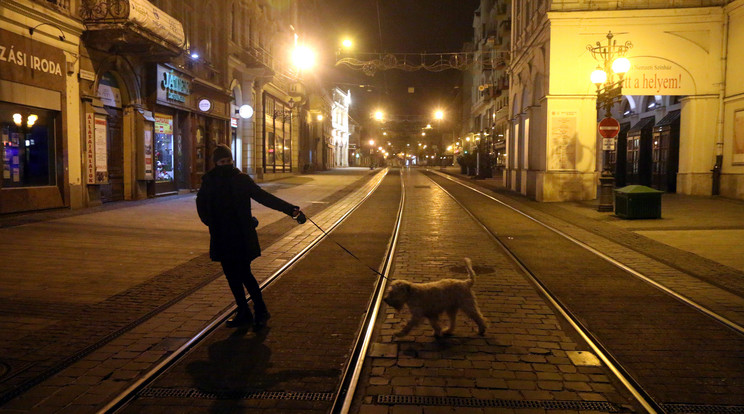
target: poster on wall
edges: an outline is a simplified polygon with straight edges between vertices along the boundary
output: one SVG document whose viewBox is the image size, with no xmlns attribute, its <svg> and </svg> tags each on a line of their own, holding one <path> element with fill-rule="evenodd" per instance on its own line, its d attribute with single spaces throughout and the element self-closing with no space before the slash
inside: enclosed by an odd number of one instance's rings
<svg viewBox="0 0 744 414">
<path fill-rule="evenodd" d="M 732 164 L 744 164 L 744 110 L 740 110 L 735 112 L 734 117 L 734 140 L 733 151 Z"/>
<path fill-rule="evenodd" d="M 548 159 L 548 170 L 576 170 L 577 136 L 577 111 L 552 111 L 550 121 L 550 143 Z"/>
<path fill-rule="evenodd" d="M 153 155 L 152 132 L 148 129 L 144 131 L 144 176 L 146 180 L 151 180 L 153 175 Z"/>
<path fill-rule="evenodd" d="M 105 117 L 101 116 L 95 116 L 95 169 L 96 173 L 107 172 L 107 121 Z"/>
<path fill-rule="evenodd" d="M 86 135 L 85 139 L 86 145 L 86 184 L 108 184 L 107 152 L 107 129 L 106 118 L 102 116 L 96 116 L 95 113 L 90 112 L 86 114 Z"/>
</svg>

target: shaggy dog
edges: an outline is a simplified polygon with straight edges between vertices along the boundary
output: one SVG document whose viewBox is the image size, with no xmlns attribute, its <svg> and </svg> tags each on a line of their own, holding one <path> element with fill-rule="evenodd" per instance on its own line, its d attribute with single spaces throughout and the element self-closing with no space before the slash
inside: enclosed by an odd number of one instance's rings
<svg viewBox="0 0 744 414">
<path fill-rule="evenodd" d="M 470 278 L 467 280 L 447 279 L 426 283 L 414 283 L 403 280 L 396 280 L 391 283 L 384 297 L 385 303 L 399 311 L 406 305 L 410 311 L 412 317 L 396 336 L 405 336 L 425 318 L 427 318 L 434 330 L 435 336 L 439 337 L 443 334 L 438 320 L 440 314 L 447 312 L 450 322 L 449 327 L 443 333 L 450 336 L 454 331 L 457 311 L 461 310 L 477 324 L 479 329 L 479 335 L 484 335 L 486 328 L 486 324 L 482 315 L 479 310 L 475 297 L 471 289 L 475 281 L 476 276 L 470 258 L 464 258 Z"/>
</svg>

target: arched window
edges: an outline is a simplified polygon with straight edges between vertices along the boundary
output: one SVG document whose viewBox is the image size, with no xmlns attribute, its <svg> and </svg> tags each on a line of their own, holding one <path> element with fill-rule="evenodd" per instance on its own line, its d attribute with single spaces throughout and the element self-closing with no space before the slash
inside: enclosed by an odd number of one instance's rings
<svg viewBox="0 0 744 414">
<path fill-rule="evenodd" d="M 625 117 L 630 116 L 632 112 L 629 101 L 627 99 L 623 99 L 623 102 L 621 108 L 622 116 Z"/>
</svg>

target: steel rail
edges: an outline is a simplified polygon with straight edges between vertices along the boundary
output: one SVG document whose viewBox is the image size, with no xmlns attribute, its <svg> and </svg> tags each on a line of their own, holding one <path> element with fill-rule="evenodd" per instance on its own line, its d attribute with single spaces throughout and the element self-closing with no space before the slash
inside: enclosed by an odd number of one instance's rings
<svg viewBox="0 0 744 414">
<path fill-rule="evenodd" d="M 646 393 L 640 385 L 605 348 L 557 297 L 550 292 L 547 288 L 501 240 L 458 199 L 441 185 L 430 177 L 427 177 L 449 196 L 472 218 L 522 271 L 537 288 L 543 296 L 547 298 L 550 303 L 573 328 L 597 355 L 597 356 L 649 414 L 665 413 L 666 411 Z M 538 220 L 498 200 L 493 199 L 501 204 L 541 224 Z M 456 181 L 445 175 L 443 177 L 490 198 L 488 195 Z"/>
<path fill-rule="evenodd" d="M 165 359 L 143 375 L 126 389 L 111 400 L 104 406 L 98 410 L 96 414 L 104 414 L 115 413 L 123 408 L 144 388 L 184 357 L 188 352 L 205 339 L 228 319 L 237 309 L 237 304 L 231 306 Z M 324 239 L 349 216 L 365 202 L 377 189 L 387 175 L 388 168 L 376 178 L 377 182 L 357 204 L 352 207 L 327 229 L 326 235 L 322 232 L 305 247 L 259 285 L 262 290 L 281 277 L 291 267 Z"/>
<path fill-rule="evenodd" d="M 391 270 L 400 232 L 406 195 L 404 181 L 401 176 L 401 197 L 395 225 L 388 246 L 386 257 L 380 268 L 380 273 L 369 308 L 352 353 L 342 378 L 341 384 L 335 398 L 330 413 L 340 413 L 344 414 L 349 413 L 366 355 L 372 336 L 386 286 Z"/>
<path fill-rule="evenodd" d="M 448 175 L 438 172 L 432 170 L 428 170 L 490 199 L 522 215 L 585 249 L 638 278 L 657 288 L 685 304 L 714 319 L 728 328 L 732 329 L 740 334 L 744 335 L 744 326 L 743 326 L 720 314 L 671 289 L 611 257 L 603 253 L 583 242 L 563 232 L 492 196 L 476 188 L 474 188 Z"/>
</svg>

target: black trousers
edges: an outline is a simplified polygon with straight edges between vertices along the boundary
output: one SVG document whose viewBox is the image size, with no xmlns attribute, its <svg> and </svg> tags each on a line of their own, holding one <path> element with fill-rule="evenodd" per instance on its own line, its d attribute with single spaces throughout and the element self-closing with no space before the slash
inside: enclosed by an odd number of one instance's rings
<svg viewBox="0 0 744 414">
<path fill-rule="evenodd" d="M 247 290 L 254 304 L 254 311 L 257 313 L 266 313 L 267 309 L 262 297 L 261 291 L 257 281 L 253 275 L 250 268 L 250 261 L 237 259 L 239 260 L 226 260 L 221 262 L 222 267 L 230 288 L 234 296 L 236 304 L 239 308 L 248 309 L 244 286 Z"/>
</svg>

